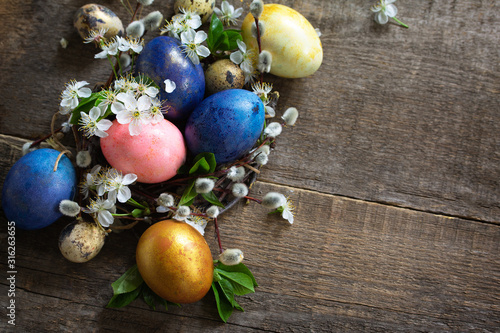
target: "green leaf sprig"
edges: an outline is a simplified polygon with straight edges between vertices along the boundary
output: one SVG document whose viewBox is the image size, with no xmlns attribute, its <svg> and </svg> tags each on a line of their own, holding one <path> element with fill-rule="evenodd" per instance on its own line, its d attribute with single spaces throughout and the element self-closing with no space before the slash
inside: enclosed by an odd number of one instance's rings
<svg viewBox="0 0 500 333">
<path fill-rule="evenodd" d="M 242 40 L 241 30 L 233 29 L 228 29 L 224 30 L 224 26 L 215 13 L 212 16 L 207 39 L 207 45 L 211 53 L 216 56 L 222 56 L 224 51 L 230 51 L 238 48 L 237 40 Z"/>
<path fill-rule="evenodd" d="M 214 280 L 212 284 L 212 290 L 214 294 L 219 315 L 225 323 L 231 315 L 234 309 L 241 311 L 245 310 L 235 301 L 235 296 L 240 296 L 255 292 L 255 289 L 258 285 L 251 271 L 242 263 L 233 266 L 229 266 L 219 263 L 214 269 Z"/>
</svg>

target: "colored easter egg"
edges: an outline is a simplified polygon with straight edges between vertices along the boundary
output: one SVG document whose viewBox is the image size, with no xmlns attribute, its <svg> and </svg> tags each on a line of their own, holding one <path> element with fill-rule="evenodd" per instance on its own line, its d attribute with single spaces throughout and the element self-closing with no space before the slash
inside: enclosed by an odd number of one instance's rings
<svg viewBox="0 0 500 333">
<path fill-rule="evenodd" d="M 16 227 L 27 230 L 41 229 L 51 224 L 63 215 L 59 212 L 59 204 L 63 199 L 72 200 L 76 192 L 77 182 L 75 170 L 69 158 L 63 155 L 59 161 L 56 171 L 54 171 L 54 166 L 59 155 L 58 151 L 51 149 L 39 149 L 28 153 L 17 161 L 11 168 L 6 176 L 2 191 L 2 207 L 8 220 L 16 222 Z"/>
<path fill-rule="evenodd" d="M 190 10 L 196 12 L 200 17 L 203 23 L 207 21 L 211 16 L 213 12 L 215 5 L 215 0 L 175 0 L 174 7 L 175 13 L 179 13 L 181 8 Z"/>
<path fill-rule="evenodd" d="M 117 35 L 123 35 L 124 29 L 123 25 L 120 19 L 116 14 L 106 7 L 98 4 L 87 4 L 78 9 L 74 16 L 73 23 L 78 32 L 83 39 L 87 38 L 92 30 L 97 32 L 101 29 L 106 29 L 107 31 L 104 36 L 105 38 L 109 39 Z"/>
<path fill-rule="evenodd" d="M 63 256 L 71 262 L 80 263 L 86 262 L 94 258 L 100 251 L 104 245 L 106 234 L 104 230 L 94 222 L 78 221 L 74 221 L 66 226 L 61 232 L 59 238 L 59 248 Z"/>
<path fill-rule="evenodd" d="M 321 42 L 315 30 L 307 19 L 296 11 L 286 6 L 278 4 L 266 4 L 259 21 L 264 23 L 265 27 L 264 33 L 261 37 L 261 43 L 262 49 L 270 52 L 272 56 L 272 63 L 270 73 L 281 77 L 290 78 L 297 78 L 309 76 L 316 72 L 322 63 L 323 53 Z M 242 32 L 243 42 L 258 52 L 257 40 L 252 36 L 251 29 L 254 19 L 252 15 L 248 14 L 244 20 L 242 27 Z"/>
<path fill-rule="evenodd" d="M 154 124 L 143 125 L 141 133 L 135 136 L 131 136 L 129 132 L 128 124 L 123 125 L 114 120 L 112 126 L 107 130 L 108 136 L 100 139 L 100 145 L 104 156 L 110 165 L 124 174 L 132 173 L 137 175 L 137 181 L 144 183 L 156 183 L 165 181 L 175 176 L 178 168 L 185 163 L 186 155 L 186 150 L 184 140 L 182 134 L 177 127 L 167 120 Z"/>
<path fill-rule="evenodd" d="M 159 96 L 160 100 L 165 101 L 163 105 L 167 107 L 168 111 L 164 116 L 169 120 L 176 123 L 180 123 L 186 120 L 192 111 L 203 99 L 205 91 L 205 84 L 204 73 L 201 64 L 194 65 L 184 52 L 178 39 L 166 36 L 159 36 L 147 43 L 138 58 L 136 66 L 136 73 L 145 75 L 151 78 L 160 88 L 160 92 Z M 165 82 L 166 78 L 176 83 L 176 89 L 170 93 L 165 92 Z"/>
<path fill-rule="evenodd" d="M 204 152 L 214 153 L 217 163 L 225 163 L 235 160 L 251 149 L 259 137 L 264 125 L 265 115 L 264 106 L 260 98 L 255 94 L 249 91 L 240 89 L 232 89 L 222 91 L 208 97 L 195 109 L 186 123 L 185 134 L 186 143 L 189 150 L 193 155 Z"/>
<path fill-rule="evenodd" d="M 209 95 L 213 94 L 217 92 L 229 89 L 239 89 L 243 88 L 245 81 L 245 77 L 243 72 L 240 67 L 228 59 L 223 59 L 215 62 L 209 66 L 205 72 L 206 93 Z"/>
</svg>

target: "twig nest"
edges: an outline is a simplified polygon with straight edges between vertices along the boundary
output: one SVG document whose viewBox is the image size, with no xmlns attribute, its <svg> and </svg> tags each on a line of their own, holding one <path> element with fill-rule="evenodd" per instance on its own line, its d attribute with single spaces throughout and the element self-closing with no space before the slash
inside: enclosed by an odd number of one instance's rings
<svg viewBox="0 0 500 333">
<path fill-rule="evenodd" d="M 122 22 L 116 14 L 106 7 L 98 4 L 87 4 L 78 9 L 75 14 L 73 22 L 75 27 L 82 38 L 83 39 L 87 38 L 92 30 L 97 31 L 101 29 L 106 29 L 107 31 L 104 36 L 104 37 L 108 39 L 118 35 L 123 35 L 124 29 Z"/>
<path fill-rule="evenodd" d="M 59 239 L 59 249 L 65 258 L 72 262 L 79 263 L 87 262 L 93 258 L 99 253 L 103 246 L 105 241 L 105 232 L 95 223 L 91 223 L 83 221 L 76 221 L 67 225 L 61 232 Z"/>
<path fill-rule="evenodd" d="M 243 88 L 245 81 L 245 77 L 243 72 L 240 67 L 227 58 L 222 60 L 219 60 L 210 65 L 205 72 L 205 83 L 206 85 L 205 90 L 208 96 L 218 92 L 229 89 L 239 89 Z"/>
<path fill-rule="evenodd" d="M 272 62 L 270 73 L 281 77 L 290 78 L 299 78 L 309 76 L 316 72 L 322 63 L 323 53 L 321 42 L 315 30 L 307 19 L 296 11 L 286 6 L 278 4 L 269 4 L 264 6 L 263 12 L 259 19 L 265 26 L 265 32 L 261 38 L 261 43 L 262 49 L 271 53 L 272 57 Z M 258 46 L 256 38 L 252 36 L 252 23 L 254 23 L 254 19 L 252 15 L 248 13 L 242 25 L 242 36 L 244 42 L 258 53 Z"/>
<path fill-rule="evenodd" d="M 181 8 L 188 9 L 196 12 L 200 17 L 204 24 L 211 16 L 213 12 L 215 5 L 215 0 L 176 0 L 174 6 L 175 13 L 179 13 Z"/>
</svg>

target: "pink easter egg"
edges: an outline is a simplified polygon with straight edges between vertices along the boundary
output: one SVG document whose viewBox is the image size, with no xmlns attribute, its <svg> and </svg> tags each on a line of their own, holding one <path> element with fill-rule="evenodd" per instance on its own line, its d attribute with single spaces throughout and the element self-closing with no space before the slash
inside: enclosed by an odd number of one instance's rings
<svg viewBox="0 0 500 333">
<path fill-rule="evenodd" d="M 183 136 L 177 127 L 167 120 L 164 120 L 156 124 L 143 125 L 141 134 L 132 137 L 129 132 L 128 124 L 123 125 L 114 120 L 112 126 L 107 130 L 108 136 L 100 139 L 100 145 L 104 156 L 110 165 L 114 168 L 119 170 L 124 174 L 133 173 L 137 175 L 137 181 L 144 183 L 156 183 L 165 181 L 175 176 L 178 168 L 185 163 L 186 155 L 186 149 Z"/>
</svg>

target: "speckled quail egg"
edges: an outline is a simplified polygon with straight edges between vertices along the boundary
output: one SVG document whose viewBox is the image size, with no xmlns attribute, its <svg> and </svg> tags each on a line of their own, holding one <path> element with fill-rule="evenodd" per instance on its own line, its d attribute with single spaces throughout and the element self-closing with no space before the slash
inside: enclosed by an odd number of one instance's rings
<svg viewBox="0 0 500 333">
<path fill-rule="evenodd" d="M 95 223 L 92 223 L 84 221 L 76 221 L 67 225 L 61 232 L 59 239 L 59 249 L 65 258 L 72 262 L 79 263 L 87 262 L 96 256 L 102 248 L 104 244 L 106 235 L 103 229 Z"/>
<path fill-rule="evenodd" d="M 180 13 L 179 8 L 189 9 L 197 12 L 197 13 L 201 18 L 204 24 L 211 16 L 213 12 L 215 5 L 215 0 L 176 0 L 174 5 L 174 9 L 176 13 Z"/>
<path fill-rule="evenodd" d="M 116 14 L 106 7 L 98 4 L 87 4 L 78 9 L 74 16 L 73 24 L 82 38 L 84 39 L 88 37 L 91 31 L 98 31 L 101 29 L 108 29 L 104 36 L 105 38 L 109 39 L 117 35 L 121 36 L 124 32 L 124 28 L 121 20 Z"/>
<path fill-rule="evenodd" d="M 207 96 L 224 90 L 231 89 L 241 89 L 245 82 L 245 78 L 243 72 L 238 65 L 234 64 L 231 60 L 227 59 L 222 59 L 224 60 L 219 60 L 210 65 L 205 72 L 205 82 L 206 86 L 205 89 Z"/>
</svg>

